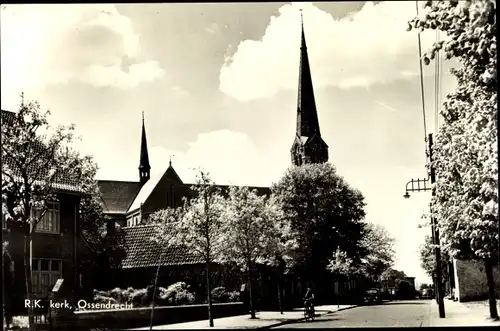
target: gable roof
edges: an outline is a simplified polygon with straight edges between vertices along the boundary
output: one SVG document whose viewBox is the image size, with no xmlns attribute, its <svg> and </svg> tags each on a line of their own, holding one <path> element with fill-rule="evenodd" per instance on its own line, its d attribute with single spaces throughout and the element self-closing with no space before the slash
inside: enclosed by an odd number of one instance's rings
<svg viewBox="0 0 500 331">
<path fill-rule="evenodd" d="M 116 242 L 124 251 L 124 257 L 121 263 L 121 268 L 125 269 L 149 267 L 157 266 L 159 262 L 160 256 L 162 257 L 161 266 L 183 265 L 204 263 L 203 259 L 198 255 L 191 253 L 187 247 L 175 247 L 162 245 L 152 240 L 155 233 L 155 226 L 151 225 L 142 225 L 132 227 L 124 228 L 117 230 L 113 236 Z"/>
<path fill-rule="evenodd" d="M 64 172 L 60 172 L 55 175 L 52 185 L 52 188 L 56 190 L 82 194 L 85 193 L 80 184 L 71 174 Z M 48 174 L 49 168 L 41 168 L 40 164 L 34 161 L 28 168 L 28 176 L 31 177 L 33 176 L 35 180 L 33 184 L 41 184 Z M 7 167 L 12 171 L 13 179 L 21 181 L 21 177 L 22 177 L 20 169 L 15 164 L 15 160 L 9 157 L 5 158 L 2 158 L 2 167 Z M 16 113 L 1 109 L 1 116 L 0 116 L 2 124 L 11 125 L 15 120 Z M 41 155 L 37 159 L 42 159 L 45 148 L 41 142 L 36 142 L 31 152 Z"/>
<path fill-rule="evenodd" d="M 126 213 L 130 205 L 137 194 L 140 188 L 140 183 L 138 182 L 123 181 L 103 180 L 99 180 L 98 185 L 101 192 L 104 208 L 104 212 L 109 213 Z"/>
<path fill-rule="evenodd" d="M 165 172 L 157 174 L 148 180 L 142 187 L 138 193 L 133 200 L 128 209 L 128 212 L 130 212 L 140 208 L 141 204 L 145 203 L 149 197 L 160 181 L 161 179 L 166 178 L 171 179 L 180 183 L 183 184 L 181 180 L 171 165 L 165 170 Z"/>
</svg>

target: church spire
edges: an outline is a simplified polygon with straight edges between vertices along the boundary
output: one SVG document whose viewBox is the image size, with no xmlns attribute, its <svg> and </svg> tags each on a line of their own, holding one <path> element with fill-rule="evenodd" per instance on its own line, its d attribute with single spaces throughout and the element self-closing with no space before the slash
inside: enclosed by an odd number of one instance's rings
<svg viewBox="0 0 500 331">
<path fill-rule="evenodd" d="M 139 172 L 140 178 L 140 182 L 141 186 L 145 184 L 150 178 L 150 170 L 151 168 L 149 163 L 149 159 L 147 145 L 146 134 L 144 120 L 144 112 L 142 112 L 142 135 L 141 140 L 140 159 Z"/>
<path fill-rule="evenodd" d="M 299 78 L 298 88 L 297 109 L 297 135 L 310 137 L 314 134 L 320 135 L 320 131 L 317 113 L 309 61 L 304 30 L 302 9 L 301 11 L 301 40 L 300 55 Z"/>
<path fill-rule="evenodd" d="M 292 164 L 298 166 L 309 163 L 323 163 L 328 161 L 328 146 L 324 141 L 321 136 L 312 82 L 310 65 L 308 55 L 304 30 L 302 10 L 301 11 L 301 36 L 300 59 L 297 105 L 297 115 L 295 140 L 291 149 L 291 154 Z"/>
</svg>

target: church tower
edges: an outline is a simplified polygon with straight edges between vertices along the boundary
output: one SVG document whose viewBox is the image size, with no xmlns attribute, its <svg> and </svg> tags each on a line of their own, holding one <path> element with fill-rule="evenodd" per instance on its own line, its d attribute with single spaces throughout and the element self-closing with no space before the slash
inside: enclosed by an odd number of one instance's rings
<svg viewBox="0 0 500 331">
<path fill-rule="evenodd" d="M 300 59 L 297 106 L 296 136 L 291 149 L 291 156 L 292 164 L 298 166 L 310 163 L 323 163 L 328 161 L 328 146 L 321 137 L 312 81 L 304 31 L 303 21 L 301 12 L 301 36 Z"/>
<path fill-rule="evenodd" d="M 139 172 L 140 182 L 141 188 L 150 178 L 150 170 L 151 168 L 149 162 L 149 158 L 148 153 L 146 136 L 144 120 L 144 111 L 142 114 L 142 135 L 141 140 L 140 159 Z"/>
</svg>

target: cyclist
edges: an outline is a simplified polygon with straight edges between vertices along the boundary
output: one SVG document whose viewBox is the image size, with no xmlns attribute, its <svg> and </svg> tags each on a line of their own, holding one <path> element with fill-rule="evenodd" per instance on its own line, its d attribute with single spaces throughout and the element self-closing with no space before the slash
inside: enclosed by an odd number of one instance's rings
<svg viewBox="0 0 500 331">
<path fill-rule="evenodd" d="M 307 290 L 304 299 L 304 305 L 305 309 L 310 311 L 311 316 L 313 317 L 315 316 L 314 305 L 313 300 L 314 302 L 314 294 L 311 288 L 307 288 Z"/>
</svg>

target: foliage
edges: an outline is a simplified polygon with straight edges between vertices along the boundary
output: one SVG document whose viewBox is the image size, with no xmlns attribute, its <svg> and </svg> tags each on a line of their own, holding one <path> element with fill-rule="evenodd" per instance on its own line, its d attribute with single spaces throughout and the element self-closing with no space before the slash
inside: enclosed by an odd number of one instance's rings
<svg viewBox="0 0 500 331">
<path fill-rule="evenodd" d="M 227 302 L 229 298 L 229 293 L 227 292 L 225 287 L 221 286 L 219 287 L 217 287 L 212 290 L 212 297 L 215 303 L 216 302 Z"/>
<path fill-rule="evenodd" d="M 298 167 L 289 168 L 279 182 L 273 185 L 272 191 L 282 207 L 285 219 L 289 222 L 290 234 L 296 240 L 292 254 L 296 267 L 311 275 L 324 272 L 333 254 L 338 248 L 354 259 L 359 260 L 364 254 L 363 249 L 360 244 L 364 225 L 362 221 L 365 215 L 364 207 L 365 205 L 363 196 L 359 191 L 350 187 L 343 178 L 337 175 L 335 168 L 329 163 L 322 164 L 309 164 Z"/>
<path fill-rule="evenodd" d="M 131 287 L 127 288 L 128 289 L 115 288 L 108 291 L 102 291 L 94 290 L 94 302 L 107 303 L 109 302 L 122 304 L 126 303 L 131 304 L 135 307 L 140 307 L 149 306 L 152 300 L 152 286 L 141 289 L 135 289 Z M 178 282 L 169 286 L 168 288 L 158 287 L 156 294 L 156 298 L 161 304 L 168 305 L 178 305 L 191 304 L 195 301 L 194 293 L 190 292 L 189 287 L 185 282 Z"/>
<path fill-rule="evenodd" d="M 445 41 L 436 44 L 425 56 L 432 59 L 439 50 L 443 50 L 447 59 L 454 58 L 461 64 L 461 68 L 452 70 L 458 84 L 457 89 L 448 95 L 441 111 L 445 121 L 438 133 L 434 147 L 434 165 L 437 177 L 436 195 L 433 201 L 436 206 L 434 212 L 440 224 L 442 242 L 453 256 L 464 256 L 483 259 L 494 257 L 498 251 L 498 185 L 497 114 L 496 31 L 495 2 L 487 0 L 467 1 L 427 2 L 425 16 L 411 20 L 410 25 L 421 29 L 436 28 L 446 33 L 450 37 Z"/>
<path fill-rule="evenodd" d="M 206 264 L 209 322 L 210 326 L 213 326 L 213 318 L 211 312 L 212 301 L 211 294 L 210 265 L 215 262 L 221 261 L 225 238 L 224 234 L 222 216 L 223 212 L 224 200 L 219 187 L 215 185 L 208 174 L 200 170 L 197 176 L 196 183 L 191 189 L 194 196 L 190 200 L 184 199 L 184 207 L 177 209 L 168 209 L 155 213 L 151 220 L 151 224 L 156 224 L 157 232 L 152 239 L 157 240 L 166 244 L 181 247 L 188 247 L 189 251 L 197 255 L 203 259 Z"/>
<path fill-rule="evenodd" d="M 251 191 L 246 187 L 231 187 L 229 190 L 229 196 L 225 203 L 223 218 L 225 219 L 224 227 L 225 241 L 224 254 L 226 258 L 239 264 L 245 266 L 245 270 L 249 268 L 251 264 L 274 258 L 274 252 L 270 248 L 274 244 L 273 239 L 279 236 L 274 225 L 276 220 L 276 215 L 274 206 L 270 205 L 272 200 L 266 199 L 266 196 L 259 196 L 255 190 Z"/>
<path fill-rule="evenodd" d="M 402 271 L 390 268 L 385 271 L 382 274 L 381 278 L 389 280 L 390 279 L 399 280 L 403 280 L 408 276 Z"/>
<path fill-rule="evenodd" d="M 358 265 L 356 265 L 353 259 L 349 257 L 346 252 L 340 250 L 338 247 L 330 260 L 327 269 L 331 272 L 337 275 L 348 276 L 359 274 L 360 269 Z"/>
<path fill-rule="evenodd" d="M 160 299 L 165 301 L 169 304 L 178 305 L 190 304 L 194 303 L 195 299 L 195 295 L 189 291 L 189 286 L 184 282 L 178 282 L 171 285 L 166 289 L 160 287 L 160 296 L 159 294 Z"/>
<path fill-rule="evenodd" d="M 231 187 L 229 191 L 229 196 L 225 203 L 224 217 L 225 221 L 224 227 L 225 241 L 225 257 L 244 267 L 248 274 L 248 281 L 250 285 L 250 309 L 252 318 L 255 318 L 255 312 L 253 306 L 252 283 L 253 282 L 252 271 L 258 262 L 265 262 L 265 260 L 274 260 L 276 255 L 283 252 L 275 250 L 279 244 L 275 239 L 280 237 L 274 224 L 278 215 L 278 208 L 272 205 L 273 200 L 268 199 L 264 196 L 259 196 L 255 190 L 251 191 L 246 187 Z"/>
<path fill-rule="evenodd" d="M 394 247 L 395 243 L 395 239 L 389 234 L 385 228 L 380 225 L 368 223 L 361 241 L 361 245 L 365 248 L 367 254 L 362 261 L 362 273 L 375 281 L 379 281 L 384 271 L 392 267 L 394 263 L 395 251 Z"/>
<path fill-rule="evenodd" d="M 426 272 L 429 277 L 433 278 L 435 271 L 436 262 L 435 259 L 435 246 L 432 242 L 432 236 L 426 236 L 424 244 L 420 246 L 420 256 L 421 266 Z M 447 279 L 448 275 L 447 261 L 450 261 L 450 256 L 445 250 L 441 250 L 441 261 L 442 271 L 441 271 L 443 279 Z"/>
<path fill-rule="evenodd" d="M 185 212 L 178 222 L 173 223 L 176 235 L 174 238 L 179 245 L 185 245 L 196 254 L 200 256 L 208 263 L 221 260 L 221 253 L 224 248 L 224 242 L 226 238 L 224 237 L 222 216 L 224 204 L 224 199 L 221 194 L 220 188 L 213 183 L 207 173 L 200 171 L 197 178 L 196 183 L 192 188 L 192 190 L 196 196 L 186 201 Z"/>
<path fill-rule="evenodd" d="M 498 189 L 498 138 L 497 115 L 497 57 L 496 34 L 496 2 L 492 0 L 456 1 L 442 2 L 427 1 L 425 16 L 413 19 L 410 23 L 410 29 L 417 26 L 422 30 L 430 28 L 438 29 L 446 33 L 449 37 L 446 41 L 435 44 L 423 59 L 427 65 L 442 48 L 447 59 L 455 58 L 462 66 L 451 71 L 457 80 L 457 88 L 448 95 L 441 111 L 444 122 L 437 135 L 434 150 L 433 166 L 436 172 L 437 182 L 433 199 L 434 215 L 439 221 L 440 234 L 443 246 L 454 257 L 480 259 L 484 261 L 487 276 L 490 316 L 498 319 L 492 264 L 499 256 Z"/>
</svg>

